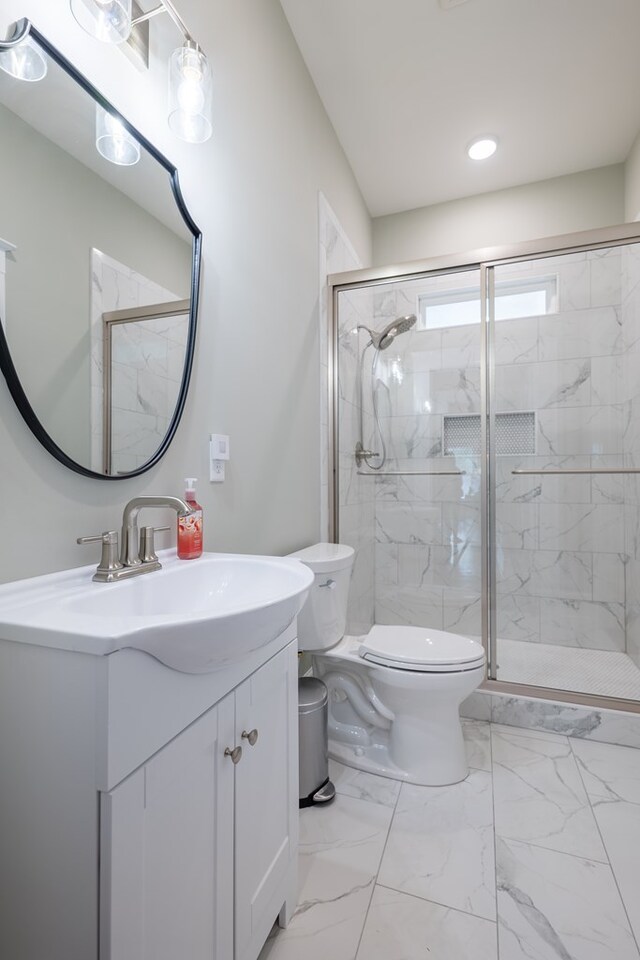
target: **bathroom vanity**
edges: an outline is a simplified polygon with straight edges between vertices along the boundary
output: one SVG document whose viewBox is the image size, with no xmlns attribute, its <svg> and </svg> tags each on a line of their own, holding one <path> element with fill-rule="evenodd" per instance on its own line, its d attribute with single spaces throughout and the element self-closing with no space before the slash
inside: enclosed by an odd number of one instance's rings
<svg viewBox="0 0 640 960">
<path fill-rule="evenodd" d="M 297 652 L 295 615 L 280 633 L 236 659 L 230 656 L 208 672 L 186 672 L 172 668 L 146 652 L 126 646 L 103 654 L 104 639 L 97 638 L 93 653 L 80 635 L 66 634 L 66 650 L 52 645 L 56 630 L 42 628 L 39 644 L 34 624 L 24 627 L 25 642 L 19 642 L 20 620 L 2 594 L 14 585 L 0 586 L 0 639 L 0 669 L 0 957 L 24 960 L 255 960 L 277 916 L 285 924 L 295 907 L 297 828 Z M 145 579 L 169 587 L 173 573 L 170 568 L 126 586 L 136 592 Z M 60 588 L 59 610 L 76 603 L 69 584 Z M 116 601 L 126 585 L 87 585 L 84 590 L 108 590 Z M 22 583 L 61 579 L 64 574 Z M 216 637 L 216 621 L 211 619 L 211 637 Z M 180 628 L 173 633 L 179 649 Z"/>
</svg>

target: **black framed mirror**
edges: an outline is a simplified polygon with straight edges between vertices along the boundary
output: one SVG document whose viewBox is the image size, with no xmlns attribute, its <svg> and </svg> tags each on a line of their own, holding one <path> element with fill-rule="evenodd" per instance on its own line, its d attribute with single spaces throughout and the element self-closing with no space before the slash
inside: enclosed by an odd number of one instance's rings
<svg viewBox="0 0 640 960">
<path fill-rule="evenodd" d="M 172 441 L 185 404 L 194 357 L 200 274 L 201 234 L 186 207 L 180 189 L 177 169 L 144 137 L 25 19 L 13 26 L 7 41 L 0 41 L 0 173 L 5 187 L 0 203 L 0 367 L 23 419 L 44 447 L 64 465 L 84 476 L 112 480 L 140 475 L 159 461 Z"/>
</svg>

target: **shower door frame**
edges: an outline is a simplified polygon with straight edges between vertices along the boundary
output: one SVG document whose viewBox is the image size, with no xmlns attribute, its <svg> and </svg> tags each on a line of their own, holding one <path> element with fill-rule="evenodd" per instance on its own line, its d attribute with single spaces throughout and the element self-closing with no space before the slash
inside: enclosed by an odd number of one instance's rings
<svg viewBox="0 0 640 960">
<path fill-rule="evenodd" d="M 495 485 L 493 481 L 495 451 L 492 427 L 495 407 L 493 328 L 487 305 L 493 306 L 494 269 L 503 265 L 640 242 L 640 221 L 507 245 L 483 248 L 465 253 L 413 261 L 404 264 L 357 270 L 328 276 L 328 440 L 329 540 L 338 543 L 339 519 L 339 428 L 338 295 L 342 291 L 380 286 L 388 283 L 421 278 L 426 275 L 441 276 L 474 269 L 480 272 L 481 321 L 480 326 L 481 420 L 481 596 L 482 642 L 487 655 L 487 674 L 481 688 L 487 691 L 539 699 L 546 699 L 598 708 L 640 713 L 640 701 L 609 697 L 495 679 L 497 648 L 496 623 L 496 584 Z"/>
</svg>

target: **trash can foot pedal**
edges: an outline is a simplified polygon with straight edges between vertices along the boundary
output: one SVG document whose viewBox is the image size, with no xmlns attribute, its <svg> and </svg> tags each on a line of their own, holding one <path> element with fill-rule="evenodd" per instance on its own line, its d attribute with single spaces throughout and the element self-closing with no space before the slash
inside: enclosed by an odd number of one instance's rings
<svg viewBox="0 0 640 960">
<path fill-rule="evenodd" d="M 335 786 L 328 778 L 318 789 L 312 792 L 308 797 L 300 799 L 299 805 L 300 809 L 316 805 L 331 803 L 335 796 Z"/>
</svg>

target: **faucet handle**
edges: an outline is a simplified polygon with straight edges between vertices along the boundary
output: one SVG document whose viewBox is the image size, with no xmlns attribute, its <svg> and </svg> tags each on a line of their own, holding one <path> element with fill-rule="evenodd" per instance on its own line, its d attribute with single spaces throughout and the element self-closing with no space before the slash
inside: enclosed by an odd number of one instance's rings
<svg viewBox="0 0 640 960">
<path fill-rule="evenodd" d="M 118 540 L 118 531 L 106 531 L 102 533 L 86 537 L 77 538 L 77 544 L 81 545 L 89 543 L 98 542 L 102 542 L 102 552 L 100 561 L 94 579 L 104 579 L 104 576 L 110 574 L 119 569 L 123 566 L 119 559 Z"/>
<path fill-rule="evenodd" d="M 141 528 L 140 535 L 140 543 L 139 558 L 143 563 L 154 562 L 158 560 L 155 550 L 154 541 L 154 532 L 160 532 L 167 531 L 172 528 L 168 525 L 159 527 L 147 526 Z"/>
</svg>

